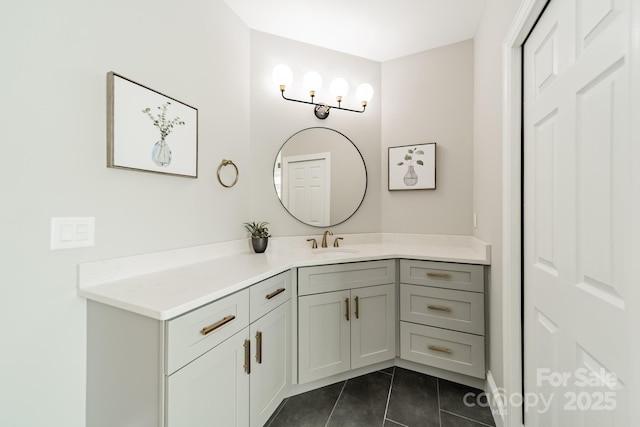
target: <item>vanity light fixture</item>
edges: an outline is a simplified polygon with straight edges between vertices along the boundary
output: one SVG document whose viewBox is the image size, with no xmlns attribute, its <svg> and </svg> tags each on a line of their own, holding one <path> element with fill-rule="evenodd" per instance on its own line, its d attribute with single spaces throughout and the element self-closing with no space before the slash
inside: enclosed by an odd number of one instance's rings
<svg viewBox="0 0 640 427">
<path fill-rule="evenodd" d="M 334 106 L 323 103 L 314 102 L 316 93 L 322 86 L 322 78 L 320 74 L 314 71 L 308 72 L 303 79 L 303 86 L 309 93 L 311 100 L 306 101 L 289 98 L 285 96 L 285 90 L 287 86 L 290 86 L 293 79 L 293 75 L 291 70 L 286 64 L 279 64 L 274 68 L 272 76 L 275 84 L 279 85 L 282 97 L 284 100 L 308 104 L 314 106 L 314 113 L 317 118 L 324 119 L 329 115 L 330 109 L 336 109 L 360 113 L 364 112 L 368 103 L 371 99 L 373 95 L 373 89 L 371 85 L 367 83 L 360 84 L 356 90 L 356 97 L 361 104 L 362 110 L 357 110 L 341 107 L 342 99 L 347 96 L 349 85 L 345 79 L 340 77 L 333 80 L 330 85 L 330 89 L 339 106 Z"/>
</svg>

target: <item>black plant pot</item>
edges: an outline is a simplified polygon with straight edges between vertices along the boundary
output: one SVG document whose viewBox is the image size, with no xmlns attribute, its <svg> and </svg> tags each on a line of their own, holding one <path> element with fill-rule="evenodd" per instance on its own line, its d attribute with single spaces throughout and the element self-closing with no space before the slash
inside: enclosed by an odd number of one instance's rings
<svg viewBox="0 0 640 427">
<path fill-rule="evenodd" d="M 261 253 L 265 252 L 266 249 L 268 244 L 268 237 L 253 237 L 251 238 L 252 244 L 252 246 L 255 253 Z"/>
</svg>

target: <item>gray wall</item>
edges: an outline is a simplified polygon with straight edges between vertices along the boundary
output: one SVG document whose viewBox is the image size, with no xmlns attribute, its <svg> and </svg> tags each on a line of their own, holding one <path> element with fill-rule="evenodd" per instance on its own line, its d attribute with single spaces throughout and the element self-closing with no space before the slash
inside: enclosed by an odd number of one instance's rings
<svg viewBox="0 0 640 427">
<path fill-rule="evenodd" d="M 381 170 L 382 174 L 382 231 L 389 232 L 442 234 L 472 234 L 473 148 L 473 40 L 461 42 L 383 63 L 382 72 L 383 101 Z M 436 190 L 387 191 L 388 168 L 387 164 L 388 147 L 409 145 L 436 141 Z"/>
<path fill-rule="evenodd" d="M 85 409 L 86 301 L 76 296 L 77 263 L 241 238 L 246 235 L 240 223 L 248 218 L 250 177 L 249 142 L 249 31 L 222 1 L 196 0 L 180 3 L 164 0 L 86 2 L 75 0 L 0 1 L 0 49 L 3 57 L 0 84 L 0 134 L 2 162 L 0 169 L 0 334 L 3 344 L 0 353 L 0 426 L 83 426 Z M 199 180 L 106 168 L 106 74 L 111 70 L 199 108 Z M 50 216 L 96 216 L 96 244 L 95 248 L 49 251 Z M 233 159 L 246 174 L 232 190 L 223 189 L 216 181 L 215 171 L 223 158 Z"/>
<path fill-rule="evenodd" d="M 492 244 L 492 264 L 490 270 L 489 304 L 490 308 L 489 339 L 489 359 L 488 368 L 492 373 L 498 387 L 504 387 L 504 362 L 502 358 L 503 345 L 502 334 L 502 287 L 509 285 L 502 282 L 502 196 L 501 192 L 502 166 L 501 160 L 502 156 L 502 93 L 503 87 L 502 70 L 502 45 L 510 25 L 520 4 L 520 0 L 486 0 L 481 21 L 475 38 L 474 146 L 473 171 L 473 190 L 474 210 L 477 214 L 478 226 L 474 233 L 479 238 Z"/>
<path fill-rule="evenodd" d="M 336 233 L 380 232 L 380 226 L 380 138 L 381 97 L 380 63 L 258 32 L 251 31 L 251 151 L 253 180 L 251 186 L 251 210 L 256 219 L 270 222 L 270 231 L 275 235 L 320 235 L 322 230 L 301 223 L 288 214 L 277 199 L 273 184 L 273 166 L 276 155 L 285 141 L 293 134 L 302 129 L 317 126 L 332 128 L 344 134 L 358 147 L 364 158 L 368 171 L 368 189 L 362 205 L 356 214 L 346 222 L 331 229 Z M 278 86 L 274 84 L 271 77 L 273 68 L 280 63 L 289 64 L 295 77 L 291 87 L 286 90 L 287 97 L 305 100 L 309 99 L 302 86 L 302 78 L 307 71 L 314 70 L 322 74 L 324 90 L 317 94 L 316 101 L 334 104 L 328 88 L 333 78 L 343 76 L 349 83 L 351 96 L 343 100 L 343 107 L 358 109 L 359 103 L 352 98 L 356 87 L 366 81 L 374 87 L 374 96 L 364 114 L 333 110 L 327 119 L 321 121 L 315 117 L 312 106 L 282 100 Z"/>
</svg>

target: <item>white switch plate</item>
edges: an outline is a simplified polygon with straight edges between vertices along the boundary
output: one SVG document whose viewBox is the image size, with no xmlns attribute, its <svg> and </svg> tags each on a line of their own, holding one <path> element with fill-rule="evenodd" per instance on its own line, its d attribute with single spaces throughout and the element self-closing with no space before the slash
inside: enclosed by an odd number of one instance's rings
<svg viewBox="0 0 640 427">
<path fill-rule="evenodd" d="M 90 247 L 95 246 L 95 217 L 51 217 L 51 250 L 69 249 L 73 248 Z"/>
</svg>

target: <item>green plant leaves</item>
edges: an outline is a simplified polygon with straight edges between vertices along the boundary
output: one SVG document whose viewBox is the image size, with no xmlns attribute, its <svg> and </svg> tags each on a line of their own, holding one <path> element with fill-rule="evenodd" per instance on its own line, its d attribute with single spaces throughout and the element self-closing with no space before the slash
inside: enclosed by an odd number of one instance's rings
<svg viewBox="0 0 640 427">
<path fill-rule="evenodd" d="M 250 233 L 252 237 L 258 238 L 265 237 L 270 237 L 269 231 L 266 226 L 270 223 L 266 222 L 254 222 L 248 223 L 248 222 L 243 224 L 245 229 Z"/>
</svg>

